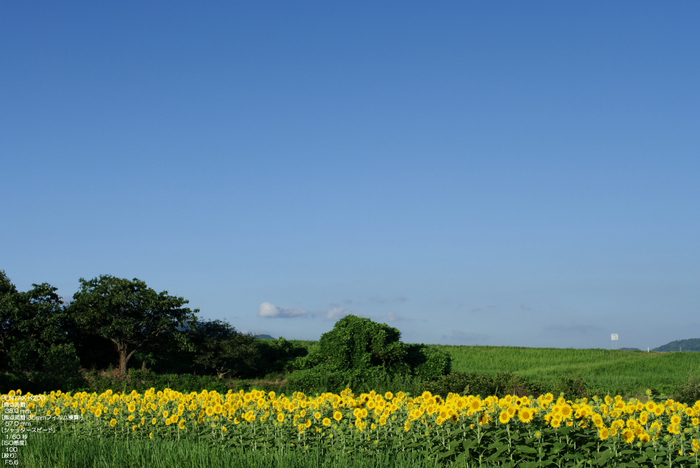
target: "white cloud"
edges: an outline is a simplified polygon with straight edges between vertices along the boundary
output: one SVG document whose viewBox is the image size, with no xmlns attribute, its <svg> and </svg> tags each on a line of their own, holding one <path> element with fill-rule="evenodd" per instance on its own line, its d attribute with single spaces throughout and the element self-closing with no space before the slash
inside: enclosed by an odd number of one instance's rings
<svg viewBox="0 0 700 468">
<path fill-rule="evenodd" d="M 259 317 L 270 318 L 320 318 L 332 321 L 336 321 L 348 315 L 354 314 L 351 310 L 336 304 L 331 304 L 329 308 L 316 311 L 307 311 L 306 309 L 286 308 L 280 307 L 268 302 L 263 302 L 257 314 Z"/>
<path fill-rule="evenodd" d="M 261 305 L 259 310 L 257 314 L 259 317 L 274 318 L 285 318 L 304 317 L 308 316 L 308 312 L 304 309 L 284 308 L 278 307 L 273 304 L 268 302 L 261 303 Z"/>
<path fill-rule="evenodd" d="M 320 313 L 326 320 L 336 321 L 348 315 L 352 314 L 352 311 L 344 307 L 339 306 L 335 306 L 325 310 Z"/>
<path fill-rule="evenodd" d="M 401 315 L 397 313 L 392 311 L 387 311 L 388 317 L 388 321 L 390 322 L 394 322 L 405 321 L 409 319 L 407 319 Z"/>
</svg>

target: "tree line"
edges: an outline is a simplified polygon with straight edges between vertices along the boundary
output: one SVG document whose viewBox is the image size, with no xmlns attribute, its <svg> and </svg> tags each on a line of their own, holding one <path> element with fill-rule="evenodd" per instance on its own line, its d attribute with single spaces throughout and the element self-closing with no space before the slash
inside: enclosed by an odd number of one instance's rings
<svg viewBox="0 0 700 468">
<path fill-rule="evenodd" d="M 433 380 L 450 372 L 450 358 L 446 353 L 426 346 L 401 343 L 398 329 L 363 318 L 348 316 L 338 321 L 332 331 L 324 334 L 310 353 L 302 346 L 281 338 L 277 340 L 258 340 L 253 335 L 241 333 L 225 321 L 200 319 L 199 310 L 186 307 L 187 300 L 164 291 L 158 293 L 139 279 L 124 279 L 105 274 L 90 280 L 80 279 L 80 287 L 67 304 L 49 283 L 36 284 L 27 292 L 18 291 L 4 271 L 0 269 L 0 391 L 20 387 L 33 393 L 57 389 L 72 390 L 84 387 L 85 369 L 103 370 L 110 367 L 123 376 L 133 367 L 164 374 L 214 375 L 220 378 L 260 378 L 279 372 L 301 389 L 337 388 L 401 376 L 409 376 L 424 380 Z"/>
<path fill-rule="evenodd" d="M 216 375 L 220 377 L 255 377 L 282 370 L 287 361 L 306 353 L 306 349 L 285 340 L 257 340 L 253 335 L 241 333 L 225 321 L 200 319 L 199 310 L 186 307 L 187 300 L 164 291 L 159 293 L 148 287 L 144 281 L 104 275 L 88 280 L 80 278 L 80 287 L 69 303 L 65 303 L 55 287 L 47 283 L 36 284 L 28 291 L 19 291 L 4 271 L 0 269 L 0 384 L 11 382 L 31 391 L 81 387 L 81 370 L 115 368 L 118 373 L 126 374 L 129 367 L 148 368 L 161 373 L 185 373 Z"/>
</svg>

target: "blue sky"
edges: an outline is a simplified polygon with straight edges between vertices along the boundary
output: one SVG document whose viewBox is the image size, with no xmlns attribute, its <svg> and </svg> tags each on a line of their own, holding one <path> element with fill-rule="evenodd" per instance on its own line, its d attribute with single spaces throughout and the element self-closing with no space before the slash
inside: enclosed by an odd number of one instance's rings
<svg viewBox="0 0 700 468">
<path fill-rule="evenodd" d="M 553 347 L 610 348 L 610 333 L 620 333 L 619 347 L 653 347 L 678 339 L 700 337 L 700 88 L 699 2 L 260 2 L 11 2 L 0 6 L 0 265 L 21 291 L 47 281 L 68 298 L 78 290 L 79 280 L 104 274 L 144 280 L 152 288 L 187 298 L 203 318 L 227 320 L 239 330 L 300 339 L 316 339 L 346 313 L 361 315 L 399 328 L 406 342 Z"/>
</svg>

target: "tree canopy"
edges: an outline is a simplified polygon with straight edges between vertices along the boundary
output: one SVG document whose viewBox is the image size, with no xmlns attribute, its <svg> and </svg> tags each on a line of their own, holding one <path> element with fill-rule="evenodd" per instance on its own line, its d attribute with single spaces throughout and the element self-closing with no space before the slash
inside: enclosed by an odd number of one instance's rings
<svg viewBox="0 0 700 468">
<path fill-rule="evenodd" d="M 80 279 L 81 288 L 73 297 L 73 301 L 70 306 L 71 315 L 78 327 L 85 331 L 104 337 L 113 343 L 119 356 L 119 371 L 126 374 L 127 364 L 134 353 L 144 351 L 157 344 L 158 340 L 169 332 L 174 332 L 194 321 L 198 311 L 183 307 L 188 301 L 182 297 L 170 296 L 167 291 L 158 293 L 136 278 L 132 280 L 117 278 L 110 275 L 102 275 L 91 280 Z"/>
<path fill-rule="evenodd" d="M 352 315 L 348 315 L 337 322 L 332 330 L 324 334 L 319 341 L 318 354 L 321 361 L 336 370 L 363 369 L 379 366 L 391 370 L 400 365 L 407 353 L 406 347 L 400 340 L 401 335 L 399 330 L 388 325 Z"/>
<path fill-rule="evenodd" d="M 241 376 L 246 370 L 254 368 L 258 353 L 256 345 L 256 339 L 253 335 L 240 333 L 234 327 L 227 323 L 219 320 L 211 321 L 197 321 L 190 333 L 192 341 L 197 352 L 194 358 L 194 362 L 206 369 L 214 371 L 220 379 L 228 374 L 235 376 Z"/>
<path fill-rule="evenodd" d="M 313 387 L 325 386 L 329 391 L 336 391 L 341 387 L 363 384 L 374 379 L 388 379 L 398 376 L 414 376 L 427 379 L 433 379 L 450 372 L 451 364 L 450 356 L 439 350 L 429 348 L 424 345 L 406 344 L 400 341 L 401 334 L 399 330 L 388 325 L 352 315 L 348 315 L 337 322 L 332 330 L 322 335 L 318 345 L 309 355 L 295 360 L 294 367 L 298 370 L 290 376 L 290 380 L 297 382 L 302 386 Z"/>
<path fill-rule="evenodd" d="M 68 336 L 68 319 L 65 308 L 56 288 L 47 283 L 33 284 L 33 288 L 26 292 L 19 292 L 6 275 L 4 271 L 0 271 L 0 367 L 9 370 L 22 377 L 30 388 L 36 391 L 41 389 L 66 385 L 74 385 L 80 381 L 79 362 L 75 348 Z"/>
</svg>

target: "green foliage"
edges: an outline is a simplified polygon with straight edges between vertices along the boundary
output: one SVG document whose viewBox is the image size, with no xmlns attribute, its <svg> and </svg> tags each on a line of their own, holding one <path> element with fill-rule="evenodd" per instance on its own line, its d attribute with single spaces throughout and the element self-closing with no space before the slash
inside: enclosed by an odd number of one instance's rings
<svg viewBox="0 0 700 468">
<path fill-rule="evenodd" d="M 262 377 L 267 374 L 280 373 L 290 369 L 290 364 L 296 359 L 308 355 L 306 347 L 281 337 L 277 340 L 269 339 L 262 340 L 258 339 L 254 344 L 257 349 L 256 376 Z"/>
<path fill-rule="evenodd" d="M 35 435 L 27 445 L 18 451 L 20 466 L 33 467 L 72 468 L 92 468 L 96 466 L 108 466 L 112 468 L 169 468 L 177 466 L 197 468 L 357 468 L 405 468 L 466 467 L 461 463 L 445 462 L 438 464 L 423 453 L 416 451 L 392 453 L 349 453 L 341 451 L 331 453 L 318 447 L 313 447 L 302 450 L 286 450 L 281 448 L 263 451 L 252 451 L 246 447 L 232 447 L 207 441 L 154 439 L 150 440 L 132 440 L 128 442 L 111 438 L 84 439 L 62 434 Z M 487 468 L 503 465 L 485 462 L 480 466 Z"/>
<path fill-rule="evenodd" d="M 653 351 L 662 352 L 685 352 L 692 351 L 696 352 L 700 351 L 700 338 L 693 339 L 676 340 L 654 349 Z"/>
<path fill-rule="evenodd" d="M 13 285 L 4 270 L 0 270 L 0 368 L 5 368 L 7 364 L 6 360 L 8 351 L 12 345 L 12 339 L 16 325 L 16 317 L 18 313 L 18 292 L 14 284 Z"/>
<path fill-rule="evenodd" d="M 0 362 L 5 370 L 9 370 L 25 390 L 36 392 L 55 389 L 65 389 L 80 385 L 79 362 L 74 345 L 70 342 L 67 332 L 67 315 L 61 299 L 56 292 L 57 288 L 45 283 L 39 285 L 34 284 L 32 289 L 26 292 L 18 292 L 4 272 L 0 270 L 0 325 L 2 329 L 0 336 Z"/>
<path fill-rule="evenodd" d="M 198 310 L 193 311 L 182 306 L 189 302 L 183 298 L 168 295 L 167 290 L 159 293 L 147 287 L 146 283 L 137 279 L 131 280 L 116 278 L 106 274 L 91 280 L 80 279 L 81 288 L 74 296 L 69 310 L 78 327 L 84 331 L 100 336 L 113 342 L 119 357 L 119 367 L 121 374 L 126 372 L 128 362 L 134 353 L 146 350 L 156 345 L 159 339 L 193 321 Z"/>
<path fill-rule="evenodd" d="M 289 368 L 295 371 L 289 376 L 290 387 L 312 391 L 339 391 L 347 387 L 358 389 L 367 387 L 369 382 L 389 382 L 394 380 L 396 376 L 411 376 L 420 379 L 432 379 L 449 372 L 451 359 L 447 353 L 425 345 L 408 345 L 400 342 L 400 331 L 385 324 L 377 323 L 369 319 L 349 315 L 338 321 L 333 330 L 323 335 L 318 344 L 307 356 L 300 357 L 291 363 Z"/>
<path fill-rule="evenodd" d="M 658 353 L 652 352 L 594 349 L 572 349 L 472 346 L 430 345 L 451 354 L 452 360 L 452 371 L 481 374 L 494 376 L 497 372 L 512 372 L 533 382 L 540 382 L 550 389 L 556 389 L 564 377 L 580 374 L 589 388 L 589 392 L 631 395 L 643 393 L 647 388 L 655 388 L 662 394 L 671 395 L 680 384 L 686 380 L 689 371 L 700 369 L 700 353 Z"/>
<path fill-rule="evenodd" d="M 220 379 L 228 374 L 235 376 L 249 375 L 253 373 L 254 367 L 258 358 L 258 351 L 256 339 L 253 335 L 238 332 L 228 323 L 218 320 L 211 321 L 198 321 L 188 333 L 190 337 L 194 356 L 193 362 L 207 370 L 215 372 Z"/>
<path fill-rule="evenodd" d="M 574 399 L 592 396 L 589 390 L 588 385 L 579 373 L 577 377 L 570 376 L 563 376 L 560 381 L 558 388 L 556 390 L 561 393 L 568 399 Z M 556 391 L 551 393 L 557 393 Z"/>
<path fill-rule="evenodd" d="M 511 372 L 502 372 L 492 376 L 485 374 L 471 374 L 459 372 L 454 372 L 431 381 L 424 382 L 422 389 L 445 397 L 450 393 L 480 395 L 484 396 L 491 395 L 502 397 L 509 394 L 524 396 L 536 396 L 550 392 L 556 395 L 564 393 L 565 397 L 572 399 L 592 396 L 587 384 L 580 375 L 576 376 L 565 376 L 555 384 L 545 384 L 525 378 Z"/>
<path fill-rule="evenodd" d="M 209 375 L 177 374 L 158 374 L 149 370 L 143 371 L 131 369 L 125 374 L 111 371 L 92 371 L 85 374 L 86 384 L 80 388 L 81 390 L 100 393 L 110 389 L 114 391 L 129 392 L 135 390 L 142 393 L 151 388 L 162 390 L 166 388 L 185 393 L 207 389 L 225 394 L 230 390 L 236 391 L 249 388 L 249 384 L 240 380 L 230 379 Z"/>
<path fill-rule="evenodd" d="M 431 392 L 432 394 L 439 395 L 446 399 L 448 393 L 481 395 L 483 396 L 493 394 L 494 385 L 492 377 L 486 375 L 470 374 L 459 372 L 453 372 L 431 381 L 423 382 L 422 390 Z"/>
<path fill-rule="evenodd" d="M 75 326 L 72 326 L 69 332 L 69 338 L 74 345 L 82 368 L 89 369 L 105 369 L 119 360 L 119 354 L 117 353 L 113 342 L 101 336 L 90 333 Z"/>
<path fill-rule="evenodd" d="M 310 362 L 317 362 L 332 370 L 343 371 L 353 369 L 366 369 L 379 366 L 389 370 L 393 370 L 401 366 L 407 353 L 406 346 L 399 341 L 400 333 L 398 329 L 390 327 L 385 324 L 376 323 L 369 319 L 350 315 L 343 318 L 336 323 L 333 329 L 322 336 L 314 356 L 309 359 Z"/>
<path fill-rule="evenodd" d="M 20 466 L 93 466 L 97 460 L 99 466 L 214 466 L 246 460 L 245 466 L 314 466 L 331 461 L 340 466 L 404 467 L 397 460 L 411 461 L 410 466 L 459 467 L 677 467 L 698 468 L 700 459 L 696 453 L 698 430 L 685 415 L 685 408 L 676 408 L 657 416 L 649 414 L 650 421 L 666 423 L 677 414 L 686 420 L 678 435 L 662 435 L 645 441 L 640 437 L 626 442 L 624 432 L 602 436 L 593 420 L 597 415 L 608 428 L 614 421 L 637 420 L 644 408 L 621 415 L 610 414 L 601 401 L 569 401 L 563 406 L 573 410 L 577 404 L 591 404 L 590 413 L 568 419 L 572 424 L 551 423 L 563 409 L 561 404 L 549 405 L 550 401 L 505 401 L 505 405 L 475 401 L 481 408 L 471 407 L 473 401 L 464 401 L 473 412 L 463 411 L 445 419 L 443 415 L 453 409 L 452 404 L 433 397 L 410 401 L 398 394 L 381 396 L 391 401 L 385 422 L 369 415 L 377 395 L 338 395 L 342 403 L 328 395 L 315 399 L 296 394 L 291 400 L 270 395 L 230 395 L 234 406 L 223 418 L 200 406 L 180 415 L 181 427 L 159 418 L 165 411 L 176 414 L 191 401 L 191 395 L 154 395 L 144 398 L 157 407 L 143 415 L 144 419 L 157 418 L 141 427 L 129 407 L 135 401 L 110 394 L 97 396 L 97 405 L 110 404 L 100 416 L 88 410 L 80 420 L 50 419 L 35 421 L 35 427 L 50 428 L 56 432 L 28 434 L 27 445 L 19 449 Z M 80 402 L 73 408 L 73 398 L 61 396 L 50 400 L 38 410 L 43 414 L 78 414 L 94 405 L 94 400 Z M 210 395 L 194 399 L 215 411 L 221 400 Z M 509 421 L 501 421 L 502 414 L 513 414 Z M 417 415 L 418 407 L 423 407 L 422 415 Z M 509 411 L 517 408 L 518 416 Z M 530 417 L 523 411 L 529 407 Z M 425 407 L 436 406 L 433 411 Z"/>
<path fill-rule="evenodd" d="M 674 399 L 683 403 L 691 405 L 700 400 L 700 378 L 694 375 L 690 372 L 686 381 L 677 386 L 673 397 Z"/>
<path fill-rule="evenodd" d="M 407 363 L 413 371 L 413 374 L 425 381 L 434 380 L 442 376 L 449 374 L 451 369 L 451 357 L 446 353 L 434 347 L 430 347 L 423 344 L 413 344 L 407 345 Z"/>
<path fill-rule="evenodd" d="M 450 393 L 479 395 L 483 396 L 494 395 L 501 397 L 510 394 L 522 396 L 528 395 L 535 396 L 545 393 L 545 389 L 539 383 L 530 381 L 510 372 L 497 373 L 493 376 L 482 374 L 471 374 L 459 372 L 454 372 L 432 381 L 424 382 L 422 389 L 441 396 L 445 397 Z"/>
<path fill-rule="evenodd" d="M 353 376 L 352 372 L 342 371 L 330 371 L 323 367 L 318 366 L 310 369 L 303 369 L 292 372 L 288 378 L 287 388 L 291 391 L 299 391 L 311 393 L 334 392 L 339 392 L 343 389 L 353 384 Z"/>
<path fill-rule="evenodd" d="M 531 381 L 526 378 L 511 372 L 499 372 L 493 377 L 495 389 L 493 394 L 495 395 L 504 396 L 509 394 L 521 396 L 526 396 L 528 395 L 537 396 L 545 392 L 542 386 L 538 383 L 534 381 Z"/>
</svg>

